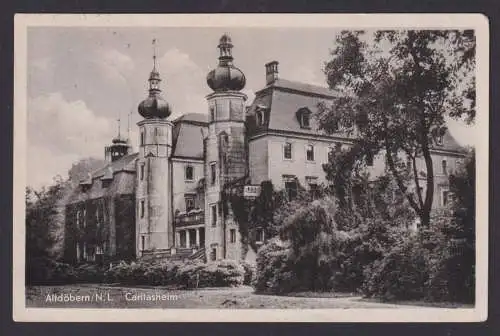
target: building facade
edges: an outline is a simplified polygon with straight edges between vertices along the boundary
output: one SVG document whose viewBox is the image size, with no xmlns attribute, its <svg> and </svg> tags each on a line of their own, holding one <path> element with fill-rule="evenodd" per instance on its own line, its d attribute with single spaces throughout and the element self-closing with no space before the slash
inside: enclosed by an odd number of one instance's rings
<svg viewBox="0 0 500 336">
<path fill-rule="evenodd" d="M 342 132 L 327 134 L 319 130 L 316 119 L 312 117 L 320 104 L 336 97 L 330 89 L 279 78 L 279 62 L 273 61 L 264 65 L 265 85 L 250 103 L 241 91 L 245 86 L 245 75 L 233 62 L 231 38 L 225 33 L 219 40 L 219 63 L 207 76 L 207 83 L 212 92 L 206 96 L 207 112 L 186 114 L 174 120 L 169 119 L 172 109 L 162 95 L 160 74 L 157 68 L 155 54 L 150 75 L 148 96 L 139 104 L 138 111 L 143 119 L 137 123 L 140 133 L 138 152 L 133 153 L 128 140 L 118 136 L 105 149 L 106 166 L 92 173 L 74 189 L 66 205 L 65 259 L 70 262 L 159 258 L 217 260 L 226 259 L 254 261 L 256 253 L 253 249 L 242 245 L 239 227 L 223 196 L 225 189 L 241 194 L 243 185 L 258 185 L 264 181 L 271 181 L 276 189 L 286 189 L 291 195 L 300 185 L 311 190 L 326 182 L 323 166 L 332 150 L 352 145 L 355 139 Z M 448 201 L 448 175 L 463 160 L 464 154 L 462 149 L 448 132 L 432 148 L 435 176 L 435 189 L 434 208 L 444 207 Z M 385 166 L 383 158 L 374 158 L 373 171 L 383 171 Z M 256 241 L 265 241 L 265 232 L 257 231 Z M 423 170 L 424 162 L 418 162 L 417 169 Z"/>
</svg>

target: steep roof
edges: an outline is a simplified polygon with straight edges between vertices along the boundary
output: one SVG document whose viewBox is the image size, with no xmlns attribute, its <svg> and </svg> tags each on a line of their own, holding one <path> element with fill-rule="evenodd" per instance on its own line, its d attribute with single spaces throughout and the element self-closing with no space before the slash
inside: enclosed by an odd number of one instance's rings
<svg viewBox="0 0 500 336">
<path fill-rule="evenodd" d="M 113 162 L 111 162 L 102 168 L 95 171 L 91 173 L 92 178 L 96 178 L 101 177 L 108 173 L 111 169 L 112 172 L 125 171 L 135 172 L 136 170 L 134 162 L 138 155 L 138 153 L 134 153 L 132 154 L 126 155 L 119 159 Z"/>
<path fill-rule="evenodd" d="M 103 197 L 112 197 L 118 195 L 131 194 L 135 194 L 135 174 L 128 171 L 121 171 L 113 175 L 113 180 L 105 188 L 100 178 L 93 179 L 92 184 L 85 193 L 79 185 L 75 185 L 67 201 L 67 204 L 77 203 L 89 199 L 95 199 Z"/>
<path fill-rule="evenodd" d="M 173 141 L 173 157 L 177 157 L 197 159 L 203 159 L 203 136 L 202 129 L 208 127 L 208 117 L 206 114 L 190 113 L 182 116 L 174 120 Z"/>
<path fill-rule="evenodd" d="M 279 78 L 256 93 L 272 88 L 288 91 L 292 91 L 298 93 L 304 93 L 308 95 L 312 95 L 323 96 L 323 98 L 332 98 L 338 96 L 336 92 L 326 87 L 310 84 Z"/>
<path fill-rule="evenodd" d="M 188 113 L 179 117 L 172 122 L 175 124 L 180 122 L 197 123 L 208 124 L 208 116 L 207 114 L 195 113 Z"/>
<path fill-rule="evenodd" d="M 263 129 L 267 129 L 300 133 L 312 135 L 327 135 L 326 132 L 319 130 L 319 126 L 315 116 L 318 111 L 318 104 L 330 101 L 336 94 L 332 91 L 326 88 L 282 79 L 280 79 L 256 93 L 256 98 L 248 110 L 246 115 L 250 118 L 249 123 L 256 123 L 250 119 L 254 119 L 256 111 L 260 109 L 265 112 L 265 118 L 266 122 Z M 310 124 L 310 128 L 302 128 L 297 118 L 297 112 L 302 109 L 308 109 L 311 113 Z M 338 132 L 334 136 L 349 138 L 344 132 Z"/>
<path fill-rule="evenodd" d="M 449 130 L 445 130 L 447 131 L 443 134 L 442 145 L 436 145 L 432 147 L 437 150 L 443 149 L 457 152 L 466 152 L 465 148 L 458 144 L 458 143 L 452 135 Z"/>
<path fill-rule="evenodd" d="M 340 94 L 327 88 L 283 79 L 278 79 L 257 92 L 256 96 L 252 104 L 248 109 L 247 114 L 250 128 L 250 135 L 257 134 L 261 131 L 269 130 L 307 134 L 314 135 L 330 135 L 319 129 L 318 121 L 314 116 L 318 111 L 318 104 L 329 102 Z M 449 131 L 446 131 L 443 137 L 443 145 L 433 147 L 437 150 L 445 150 L 457 152 L 463 152 L 465 149 L 458 144 Z M 311 113 L 310 128 L 302 128 L 297 117 L 297 112 L 302 109 L 308 109 Z M 261 127 L 255 127 L 255 115 L 257 110 L 263 111 L 265 118 L 265 124 Z M 354 138 L 348 135 L 344 132 L 338 132 L 330 136 L 345 138 L 347 140 Z"/>
<path fill-rule="evenodd" d="M 110 162 L 103 167 L 91 173 L 88 181 L 90 185 L 86 191 L 84 192 L 79 184 L 75 184 L 72 189 L 66 203 L 68 204 L 75 203 L 88 199 L 93 199 L 121 194 L 133 194 L 135 191 L 135 174 L 136 170 L 135 163 L 138 153 L 134 153 L 125 156 L 113 162 Z M 110 179 L 109 185 L 104 187 L 102 180 L 105 179 Z"/>
</svg>

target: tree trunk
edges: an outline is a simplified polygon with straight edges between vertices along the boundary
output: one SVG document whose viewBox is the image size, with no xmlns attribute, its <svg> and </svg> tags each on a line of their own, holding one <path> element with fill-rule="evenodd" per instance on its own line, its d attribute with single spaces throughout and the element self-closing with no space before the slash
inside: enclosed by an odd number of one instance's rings
<svg viewBox="0 0 500 336">
<path fill-rule="evenodd" d="M 430 214 L 432 207 L 434 192 L 434 183 L 433 164 L 431 155 L 429 147 L 427 141 L 422 145 L 423 154 L 426 166 L 427 173 L 426 180 L 426 195 L 424 205 L 420 215 L 421 223 L 424 227 L 428 227 L 430 223 Z"/>
</svg>

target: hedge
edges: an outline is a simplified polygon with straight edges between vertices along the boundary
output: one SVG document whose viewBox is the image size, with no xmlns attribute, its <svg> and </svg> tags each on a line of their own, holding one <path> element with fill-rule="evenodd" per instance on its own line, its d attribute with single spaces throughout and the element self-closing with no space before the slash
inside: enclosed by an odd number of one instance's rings
<svg viewBox="0 0 500 336">
<path fill-rule="evenodd" d="M 52 285 L 82 283 L 110 283 L 126 285 L 176 286 L 182 288 L 227 287 L 239 286 L 243 284 L 245 279 L 245 267 L 236 262 L 228 260 L 223 260 L 211 263 L 195 262 L 182 263 L 178 262 L 149 263 L 141 262 L 132 262 L 128 263 L 123 261 L 109 267 L 105 267 L 94 264 L 85 264 L 76 266 L 45 259 L 39 261 L 32 266 L 27 274 L 27 283 L 33 285 Z"/>
</svg>

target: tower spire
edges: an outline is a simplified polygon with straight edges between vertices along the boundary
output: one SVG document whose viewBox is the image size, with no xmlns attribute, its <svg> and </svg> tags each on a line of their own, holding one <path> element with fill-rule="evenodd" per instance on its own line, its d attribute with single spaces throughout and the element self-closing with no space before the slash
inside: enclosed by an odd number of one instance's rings
<svg viewBox="0 0 500 336">
<path fill-rule="evenodd" d="M 132 112 L 132 111 L 131 109 L 127 116 L 127 139 L 130 139 L 130 124 Z"/>
<path fill-rule="evenodd" d="M 118 137 L 120 140 L 121 136 L 121 121 L 120 116 L 117 120 L 118 130 Z"/>
<path fill-rule="evenodd" d="M 157 73 L 157 51 L 156 38 L 153 38 L 152 42 L 153 50 L 153 71 L 156 71 Z"/>
</svg>

